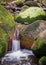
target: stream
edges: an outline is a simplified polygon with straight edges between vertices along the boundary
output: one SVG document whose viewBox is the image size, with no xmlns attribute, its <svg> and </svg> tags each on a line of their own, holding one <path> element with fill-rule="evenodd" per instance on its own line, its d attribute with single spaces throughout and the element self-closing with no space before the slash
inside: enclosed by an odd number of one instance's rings
<svg viewBox="0 0 46 65">
<path fill-rule="evenodd" d="M 12 50 L 9 53 L 5 54 L 5 56 L 2 58 L 2 62 L 0 62 L 4 65 L 6 64 L 9 65 L 8 63 L 10 63 L 11 65 L 14 65 L 14 64 L 17 65 L 18 64 L 19 65 L 19 64 L 21 65 L 21 64 L 25 64 L 25 65 L 27 64 L 27 65 L 32 65 L 30 64 L 30 61 L 32 61 L 32 58 L 34 58 L 35 56 L 32 51 L 26 49 L 22 49 L 20 48 L 20 40 L 18 38 L 19 37 L 19 30 L 18 29 L 16 29 L 15 33 L 14 33 L 14 39 L 12 40 Z M 20 61 L 22 62 L 20 63 Z M 25 64 L 26 61 L 26 64 Z M 16 63 L 18 63 L 16 64 Z M 28 61 L 28 62 L 27 61 Z M 12 64 L 13 63 L 13 64 Z"/>
</svg>

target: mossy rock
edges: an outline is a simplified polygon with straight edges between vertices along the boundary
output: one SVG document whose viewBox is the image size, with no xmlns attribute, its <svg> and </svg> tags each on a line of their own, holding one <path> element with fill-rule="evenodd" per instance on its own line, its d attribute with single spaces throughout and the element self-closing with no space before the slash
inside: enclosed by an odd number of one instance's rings
<svg viewBox="0 0 46 65">
<path fill-rule="evenodd" d="M 4 56 L 4 55 L 6 51 L 6 46 L 8 39 L 8 37 L 4 30 L 1 28 L 0 29 L 0 57 Z"/>
<path fill-rule="evenodd" d="M 24 3 L 26 4 L 24 5 L 31 6 L 29 7 L 34 6 L 40 7 L 39 6 L 37 3 L 38 2 L 32 1 L 28 1 Z"/>
<path fill-rule="evenodd" d="M 46 21 L 42 20 L 37 20 L 39 21 L 36 21 L 30 24 L 25 26 L 26 27 L 23 27 L 20 33 L 20 37 L 21 47 L 29 49 L 31 49 L 32 46 L 36 40 L 38 36 L 39 34 L 40 36 L 40 32 L 41 32 L 45 30 L 46 30 Z"/>
<path fill-rule="evenodd" d="M 0 27 L 4 29 L 6 33 L 10 32 L 14 27 L 15 26 L 14 19 L 10 12 L 7 11 L 4 7 L 0 5 Z"/>
<path fill-rule="evenodd" d="M 22 7 L 24 4 L 24 0 L 17 0 L 16 3 L 18 7 Z"/>
<path fill-rule="evenodd" d="M 35 44 L 35 47 L 33 49 L 34 54 L 39 58 L 43 56 L 46 56 L 46 40 L 44 40 L 38 39 Z"/>
<path fill-rule="evenodd" d="M 32 44 L 32 49 L 35 55 L 39 58 L 43 56 L 46 56 L 46 30 L 45 30 L 41 32 L 40 33 L 37 38 L 37 39 L 34 44 L 33 46 Z"/>
<path fill-rule="evenodd" d="M 42 56 L 44 57 L 41 57 L 39 61 L 39 65 L 46 65 L 46 56 Z"/>
<path fill-rule="evenodd" d="M 15 20 L 18 22 L 23 23 L 27 22 L 30 23 L 34 22 L 36 20 L 45 20 L 46 19 L 46 15 L 45 11 L 42 10 L 44 9 L 37 7 L 31 7 L 29 8 L 24 11 L 19 13 Z"/>
</svg>

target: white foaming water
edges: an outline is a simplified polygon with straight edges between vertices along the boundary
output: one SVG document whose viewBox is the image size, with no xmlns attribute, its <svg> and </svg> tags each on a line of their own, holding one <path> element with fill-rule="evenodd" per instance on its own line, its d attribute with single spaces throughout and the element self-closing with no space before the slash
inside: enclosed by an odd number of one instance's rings
<svg viewBox="0 0 46 65">
<path fill-rule="evenodd" d="M 16 51 L 20 49 L 20 40 L 12 40 L 12 51 Z"/>
<path fill-rule="evenodd" d="M 29 56 L 34 56 L 33 52 L 25 49 L 22 50 L 14 51 L 10 53 L 7 53 L 2 59 L 2 65 L 5 59 L 6 62 L 7 61 L 15 61 L 28 60 L 29 58 Z"/>
</svg>

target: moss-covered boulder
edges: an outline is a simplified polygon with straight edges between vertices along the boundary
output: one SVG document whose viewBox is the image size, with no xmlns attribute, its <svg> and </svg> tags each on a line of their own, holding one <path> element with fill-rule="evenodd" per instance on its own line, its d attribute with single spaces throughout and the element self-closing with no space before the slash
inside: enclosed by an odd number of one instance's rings
<svg viewBox="0 0 46 65">
<path fill-rule="evenodd" d="M 38 38 L 36 42 L 35 43 L 35 47 L 32 49 L 35 55 L 39 58 L 43 56 L 46 56 L 46 40 L 43 40 L 39 38 L 39 40 Z"/>
<path fill-rule="evenodd" d="M 8 39 L 7 40 L 8 37 L 5 32 L 1 27 L 0 30 L 0 57 L 4 56 L 4 55 L 6 51 L 6 46 Z"/>
<path fill-rule="evenodd" d="M 46 65 L 46 56 L 42 56 L 44 57 L 41 57 L 39 61 L 39 65 Z"/>
<path fill-rule="evenodd" d="M 10 12 L 7 11 L 4 7 L 0 5 L 0 27 L 4 29 L 6 32 L 7 33 L 11 31 L 14 27 L 15 26 L 14 19 Z"/>
<path fill-rule="evenodd" d="M 41 20 L 46 19 L 46 14 L 43 10 L 42 8 L 36 7 L 31 7 L 22 12 L 20 12 L 16 18 L 16 21 L 21 23 L 25 23 L 26 22 L 31 23 L 36 20 Z"/>
<path fill-rule="evenodd" d="M 32 47 L 32 49 L 35 55 L 40 58 L 40 57 L 45 56 L 46 56 L 46 30 L 43 31 L 39 34 L 37 39 Z"/>
<path fill-rule="evenodd" d="M 26 27 L 23 27 L 21 32 L 20 33 L 20 37 L 21 47 L 29 49 L 31 49 L 32 46 L 36 40 L 38 36 L 39 35 L 42 39 L 42 36 L 40 36 L 41 32 L 45 30 L 46 30 L 46 21 L 42 20 L 37 20 L 39 21 L 36 21 L 30 24 L 25 26 Z M 46 33 L 46 32 L 45 31 L 45 33 Z M 44 38 L 44 37 L 43 36 L 43 38 Z"/>
</svg>

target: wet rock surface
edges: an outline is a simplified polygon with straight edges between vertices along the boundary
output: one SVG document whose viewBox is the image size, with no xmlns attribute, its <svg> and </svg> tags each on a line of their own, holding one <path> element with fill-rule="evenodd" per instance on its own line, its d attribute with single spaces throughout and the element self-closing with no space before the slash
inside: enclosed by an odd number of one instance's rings
<svg viewBox="0 0 46 65">
<path fill-rule="evenodd" d="M 42 40 L 46 40 L 46 30 L 45 30 L 38 35 Z"/>
<path fill-rule="evenodd" d="M 37 38 L 40 33 L 45 30 L 46 30 L 46 21 L 40 20 L 39 21 L 35 21 L 35 22 L 22 29 L 22 32 L 21 30 L 20 34 L 21 46 L 25 48 L 31 49 L 31 47 Z"/>
<path fill-rule="evenodd" d="M 32 1 L 28 1 L 24 4 L 26 5 L 32 7 L 30 6 L 35 6 L 39 7 L 37 3 L 38 2 Z"/>
</svg>

